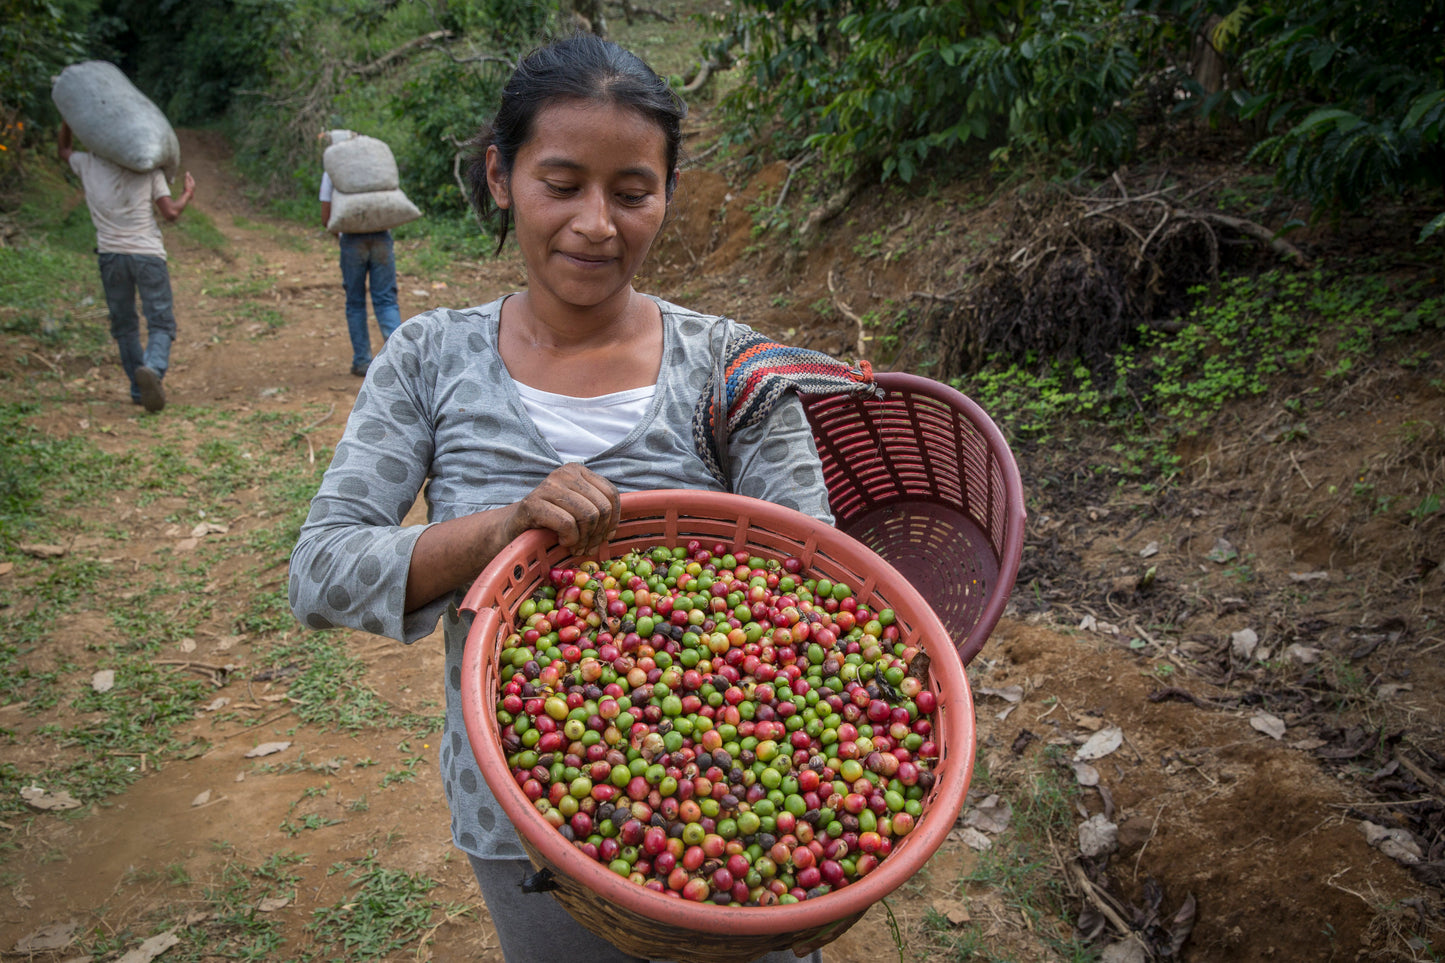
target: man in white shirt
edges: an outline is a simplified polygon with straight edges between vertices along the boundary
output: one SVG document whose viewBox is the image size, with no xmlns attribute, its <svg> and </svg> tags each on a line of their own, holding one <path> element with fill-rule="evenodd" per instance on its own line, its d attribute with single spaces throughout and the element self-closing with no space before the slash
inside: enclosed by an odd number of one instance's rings
<svg viewBox="0 0 1445 963">
<path fill-rule="evenodd" d="M 62 122 L 58 138 L 58 153 L 80 178 L 96 233 L 99 268 L 110 317 L 111 333 L 118 346 L 123 367 L 129 380 L 132 400 L 153 414 L 163 409 L 166 397 L 161 384 L 169 364 L 170 346 L 177 333 L 166 256 L 156 212 L 170 222 L 176 221 L 194 196 L 195 180 L 188 171 L 184 177 L 185 188 L 179 198 L 172 198 L 161 169 L 136 174 L 92 153 L 74 150 L 71 127 Z M 147 339 L 142 345 L 136 308 L 137 292 L 147 321 Z"/>
</svg>

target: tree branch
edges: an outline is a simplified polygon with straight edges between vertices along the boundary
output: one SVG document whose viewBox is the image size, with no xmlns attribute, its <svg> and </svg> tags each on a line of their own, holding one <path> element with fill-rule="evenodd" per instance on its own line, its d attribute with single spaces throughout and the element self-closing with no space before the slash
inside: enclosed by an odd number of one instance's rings
<svg viewBox="0 0 1445 963">
<path fill-rule="evenodd" d="M 1232 216 L 1211 212 L 1193 211 L 1187 213 L 1191 216 L 1225 226 L 1265 242 L 1272 249 L 1285 258 L 1296 260 L 1301 265 L 1307 267 L 1311 263 L 1309 257 L 1293 245 L 1265 227 L 1254 222 Z"/>
<path fill-rule="evenodd" d="M 449 30 L 440 29 L 409 40 L 367 64 L 350 67 L 350 72 L 361 77 L 369 77 L 380 73 L 415 49 L 425 47 L 441 40 L 450 39 L 453 35 Z"/>
</svg>

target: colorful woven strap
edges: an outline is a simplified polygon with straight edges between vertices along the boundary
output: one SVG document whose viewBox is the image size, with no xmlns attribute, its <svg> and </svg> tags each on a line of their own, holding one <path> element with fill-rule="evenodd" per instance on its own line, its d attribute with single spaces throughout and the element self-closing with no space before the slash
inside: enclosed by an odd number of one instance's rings
<svg viewBox="0 0 1445 963">
<path fill-rule="evenodd" d="M 864 361 L 853 367 L 821 352 L 778 344 L 753 331 L 737 331 L 727 324 L 730 334 L 694 410 L 692 424 L 695 447 L 708 469 L 724 486 L 730 487 L 726 469 L 727 438 L 738 430 L 766 419 L 787 391 L 812 395 L 865 394 L 881 398 L 882 390 L 874 381 L 870 363 Z M 725 405 L 726 419 L 718 419 L 718 406 Z"/>
</svg>

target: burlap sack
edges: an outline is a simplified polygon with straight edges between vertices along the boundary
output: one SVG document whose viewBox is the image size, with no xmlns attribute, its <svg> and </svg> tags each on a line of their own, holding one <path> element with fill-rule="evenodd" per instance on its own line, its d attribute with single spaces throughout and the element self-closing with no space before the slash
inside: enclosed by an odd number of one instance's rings
<svg viewBox="0 0 1445 963">
<path fill-rule="evenodd" d="M 335 190 L 353 194 L 395 190 L 399 188 L 398 168 L 390 148 L 381 140 L 363 134 L 337 141 L 333 134 L 333 142 L 323 153 L 324 168 L 330 177 Z"/>
<path fill-rule="evenodd" d="M 330 219 L 327 227 L 329 231 L 352 234 L 377 232 L 391 229 L 421 217 L 420 212 L 400 189 L 358 193 L 349 193 L 333 190 Z"/>
<path fill-rule="evenodd" d="M 179 168 L 180 151 L 176 133 L 160 109 L 133 85 L 116 65 L 103 61 L 87 61 L 67 66 L 53 82 L 52 98 L 63 117 L 85 149 L 118 165 L 141 174 L 162 168 L 168 180 L 173 180 Z"/>
</svg>

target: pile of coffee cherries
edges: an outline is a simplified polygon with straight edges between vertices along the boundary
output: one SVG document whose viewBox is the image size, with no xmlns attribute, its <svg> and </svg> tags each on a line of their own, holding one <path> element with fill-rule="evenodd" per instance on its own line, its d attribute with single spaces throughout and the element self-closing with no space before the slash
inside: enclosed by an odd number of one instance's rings
<svg viewBox="0 0 1445 963">
<path fill-rule="evenodd" d="M 919 674 L 927 660 L 901 635 L 890 608 L 874 611 L 857 601 L 848 585 L 808 576 L 797 558 L 736 557 L 724 546 L 690 542 L 552 570 L 546 584 L 520 605 L 500 652 L 497 719 L 511 775 L 545 819 L 586 855 L 641 886 L 683 899 L 729 905 L 795 903 L 848 885 L 874 870 L 919 819 L 939 758 L 932 721 L 937 699 Z"/>
</svg>

